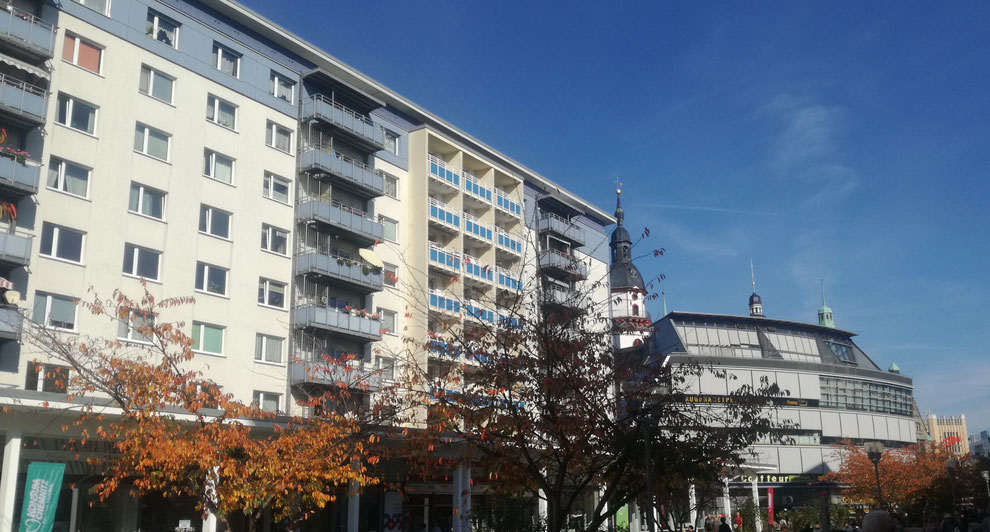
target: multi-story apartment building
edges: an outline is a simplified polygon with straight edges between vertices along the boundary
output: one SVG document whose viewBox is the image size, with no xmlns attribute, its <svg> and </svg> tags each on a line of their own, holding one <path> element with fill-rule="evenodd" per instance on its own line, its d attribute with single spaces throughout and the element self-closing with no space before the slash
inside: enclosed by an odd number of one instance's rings
<svg viewBox="0 0 990 532">
<path fill-rule="evenodd" d="M 145 286 L 156 298 L 195 295 L 195 304 L 178 307 L 163 320 L 185 322 L 196 355 L 191 365 L 239 399 L 276 411 L 312 416 L 296 402 L 336 383 L 334 375 L 315 371 L 324 355 L 355 353 L 358 366 L 388 370 L 396 363 L 392 353 L 408 348 L 401 336 L 427 336 L 427 331 L 500 323 L 524 286 L 540 282 L 548 305 L 574 306 L 579 281 L 606 278 L 605 227 L 614 221 L 610 215 L 262 17 L 230 0 L 64 0 L 59 7 L 42 0 L 17 0 L 0 14 L 0 146 L 0 209 L 9 229 L 0 240 L 0 298 L 0 406 L 10 409 L 0 420 L 4 451 L 0 469 L 0 532 L 18 523 L 26 466 L 37 459 L 69 464 L 58 512 L 60 524 L 75 530 L 104 530 L 110 516 L 118 529 L 171 530 L 191 512 L 162 501 L 132 501 L 123 495 L 93 511 L 85 488 L 97 471 L 59 448 L 63 434 L 53 429 L 69 420 L 64 385 L 67 369 L 24 340 L 22 317 L 64 334 L 143 341 L 127 323 L 112 325 L 89 314 L 78 301 L 119 290 L 138 297 Z M 384 493 L 362 496 L 349 515 L 337 504 L 315 526 L 380 529 Z M 433 522 L 454 506 L 451 485 L 430 485 L 433 496 L 403 501 L 403 510 Z M 424 346 L 412 358 L 426 370 L 442 371 L 443 357 Z M 356 396 L 355 409 L 368 403 L 374 387 Z M 211 528 L 191 513 L 196 528 Z"/>
<path fill-rule="evenodd" d="M 970 453 L 970 444 L 965 415 L 953 416 L 944 416 L 940 417 L 928 411 L 926 415 L 928 425 L 931 437 L 936 443 L 946 443 L 954 454 L 962 456 Z"/>
</svg>

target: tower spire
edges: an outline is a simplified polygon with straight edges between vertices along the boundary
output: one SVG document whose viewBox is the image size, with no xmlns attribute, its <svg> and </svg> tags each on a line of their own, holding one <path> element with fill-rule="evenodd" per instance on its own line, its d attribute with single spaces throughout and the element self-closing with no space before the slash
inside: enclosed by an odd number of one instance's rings
<svg viewBox="0 0 990 532">
<path fill-rule="evenodd" d="M 753 291 L 749 299 L 749 308 L 751 317 L 763 317 L 762 301 L 760 297 L 756 292 L 755 277 L 755 271 L 752 260 L 750 261 L 751 275 L 751 279 Z"/>
<path fill-rule="evenodd" d="M 832 309 L 826 305 L 824 286 L 824 281 L 822 278 L 821 284 L 822 305 L 818 312 L 819 324 L 820 326 L 833 328 L 835 327 L 833 313 Z"/>
<path fill-rule="evenodd" d="M 617 176 L 615 180 L 616 186 L 616 206 L 615 215 L 618 227 L 622 226 L 624 218 L 624 212 L 621 206 L 621 191 L 622 183 Z"/>
</svg>

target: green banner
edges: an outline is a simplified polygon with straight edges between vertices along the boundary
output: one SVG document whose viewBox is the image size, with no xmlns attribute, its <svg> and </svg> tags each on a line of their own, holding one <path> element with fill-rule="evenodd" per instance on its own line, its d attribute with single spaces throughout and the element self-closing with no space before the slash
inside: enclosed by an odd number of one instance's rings
<svg viewBox="0 0 990 532">
<path fill-rule="evenodd" d="M 65 467 L 63 463 L 34 462 L 29 465 L 26 480 L 19 532 L 51 532 L 54 522 L 58 499 Z"/>
</svg>

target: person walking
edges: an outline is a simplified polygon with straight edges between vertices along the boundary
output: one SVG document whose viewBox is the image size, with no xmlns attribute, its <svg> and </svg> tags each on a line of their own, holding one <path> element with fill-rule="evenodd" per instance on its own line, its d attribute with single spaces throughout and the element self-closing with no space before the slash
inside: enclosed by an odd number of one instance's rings
<svg viewBox="0 0 990 532">
<path fill-rule="evenodd" d="M 743 528 L 743 519 L 740 513 L 741 512 L 737 512 L 735 517 L 733 520 L 735 527 L 736 531 L 738 532 L 742 532 Z"/>
<path fill-rule="evenodd" d="M 721 517 L 720 520 L 721 523 L 718 527 L 718 532 L 733 532 L 731 527 L 726 521 L 726 517 Z"/>
<path fill-rule="evenodd" d="M 715 532 L 714 528 L 715 522 L 714 522 L 712 514 L 707 514 L 704 523 L 704 532 Z"/>
</svg>

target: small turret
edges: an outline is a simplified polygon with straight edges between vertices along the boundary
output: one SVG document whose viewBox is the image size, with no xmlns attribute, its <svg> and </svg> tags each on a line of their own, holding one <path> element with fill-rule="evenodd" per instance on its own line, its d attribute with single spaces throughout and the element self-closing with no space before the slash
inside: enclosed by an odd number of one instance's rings
<svg viewBox="0 0 990 532">
<path fill-rule="evenodd" d="M 901 370 L 900 369 L 898 365 L 894 362 L 892 362 L 888 368 L 888 372 L 893 374 L 897 374 L 899 375 Z"/>
<path fill-rule="evenodd" d="M 822 305 L 818 312 L 819 325 L 825 327 L 835 328 L 832 309 L 826 305 L 824 289 L 824 281 L 822 280 L 821 290 L 822 298 Z"/>
</svg>

